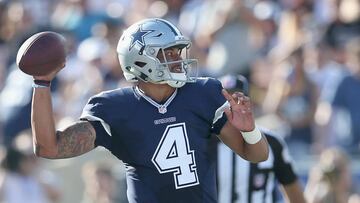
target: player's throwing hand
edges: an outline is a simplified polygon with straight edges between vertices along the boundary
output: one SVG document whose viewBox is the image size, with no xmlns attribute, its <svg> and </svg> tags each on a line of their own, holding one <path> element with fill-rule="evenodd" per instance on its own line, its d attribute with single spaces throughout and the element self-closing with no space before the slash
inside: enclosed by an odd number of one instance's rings
<svg viewBox="0 0 360 203">
<path fill-rule="evenodd" d="M 55 68 L 54 66 L 54 70 L 53 70 L 49 73 L 45 75 L 41 76 L 33 76 L 34 80 L 52 81 L 55 77 L 58 72 L 62 70 L 65 66 L 66 65 L 64 61 L 63 63 L 58 65 Z"/>
</svg>

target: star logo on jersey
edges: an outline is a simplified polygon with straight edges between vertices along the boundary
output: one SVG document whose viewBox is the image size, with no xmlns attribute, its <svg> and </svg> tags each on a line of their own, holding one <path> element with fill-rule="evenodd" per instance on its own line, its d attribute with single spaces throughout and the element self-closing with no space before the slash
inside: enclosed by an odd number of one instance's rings
<svg viewBox="0 0 360 203">
<path fill-rule="evenodd" d="M 140 44 L 143 48 L 145 45 L 144 37 L 148 34 L 154 31 L 155 30 L 142 30 L 141 26 L 138 27 L 138 28 L 131 36 L 132 39 L 130 44 L 129 51 L 131 50 L 136 43 Z"/>
</svg>

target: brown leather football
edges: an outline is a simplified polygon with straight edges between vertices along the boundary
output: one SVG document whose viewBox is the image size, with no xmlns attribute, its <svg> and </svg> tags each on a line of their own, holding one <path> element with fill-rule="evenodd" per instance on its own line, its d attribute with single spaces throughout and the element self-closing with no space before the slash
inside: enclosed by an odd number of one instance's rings
<svg viewBox="0 0 360 203">
<path fill-rule="evenodd" d="M 43 76 L 49 74 L 60 66 L 65 63 L 66 58 L 65 43 L 65 38 L 61 35 L 55 32 L 46 31 L 44 32 L 40 32 L 33 35 L 24 42 L 19 49 L 17 55 L 16 62 L 19 68 L 25 73 L 34 76 Z"/>
</svg>

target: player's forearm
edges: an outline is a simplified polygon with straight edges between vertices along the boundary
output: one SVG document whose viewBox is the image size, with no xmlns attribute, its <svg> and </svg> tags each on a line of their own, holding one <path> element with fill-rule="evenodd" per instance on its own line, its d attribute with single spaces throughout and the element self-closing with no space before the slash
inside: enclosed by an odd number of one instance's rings
<svg viewBox="0 0 360 203">
<path fill-rule="evenodd" d="M 303 189 L 301 183 L 297 180 L 290 184 L 284 185 L 283 184 L 282 190 L 284 191 L 285 197 L 285 202 L 294 203 L 305 203 L 306 201 L 304 196 Z"/>
<path fill-rule="evenodd" d="M 249 144 L 248 142 L 251 142 L 251 137 L 250 139 L 247 143 L 244 138 L 244 134 L 243 136 L 240 131 L 233 126 L 228 122 L 227 122 L 223 128 L 219 136 L 220 139 L 237 154 L 246 160 L 253 162 L 258 162 L 266 160 L 268 156 L 269 151 L 268 146 L 268 144 L 265 137 L 259 131 L 261 138 L 260 140 L 259 140 L 255 138 L 253 140 L 255 144 Z M 257 136 L 255 135 L 250 135 L 253 136 Z"/>
<path fill-rule="evenodd" d="M 264 135 L 263 134 L 261 140 L 254 144 L 250 144 L 246 142 L 244 142 L 244 155 L 246 159 L 247 160 L 251 162 L 255 163 L 267 160 L 269 152 L 268 145 L 268 144 Z"/>
<path fill-rule="evenodd" d="M 35 155 L 43 157 L 51 157 L 56 155 L 57 151 L 55 127 L 53 116 L 50 88 L 35 88 L 33 94 L 32 106 L 31 121 L 33 137 Z"/>
</svg>

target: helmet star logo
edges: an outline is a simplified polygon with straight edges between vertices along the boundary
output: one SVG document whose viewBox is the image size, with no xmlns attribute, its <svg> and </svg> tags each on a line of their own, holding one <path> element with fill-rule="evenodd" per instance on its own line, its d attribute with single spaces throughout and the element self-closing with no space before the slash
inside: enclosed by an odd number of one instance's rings
<svg viewBox="0 0 360 203">
<path fill-rule="evenodd" d="M 140 44 L 142 47 L 145 46 L 144 37 L 148 34 L 154 31 L 155 30 L 142 30 L 141 26 L 139 26 L 136 32 L 134 32 L 131 36 L 132 39 L 130 44 L 129 51 L 131 50 L 136 43 Z"/>
</svg>

